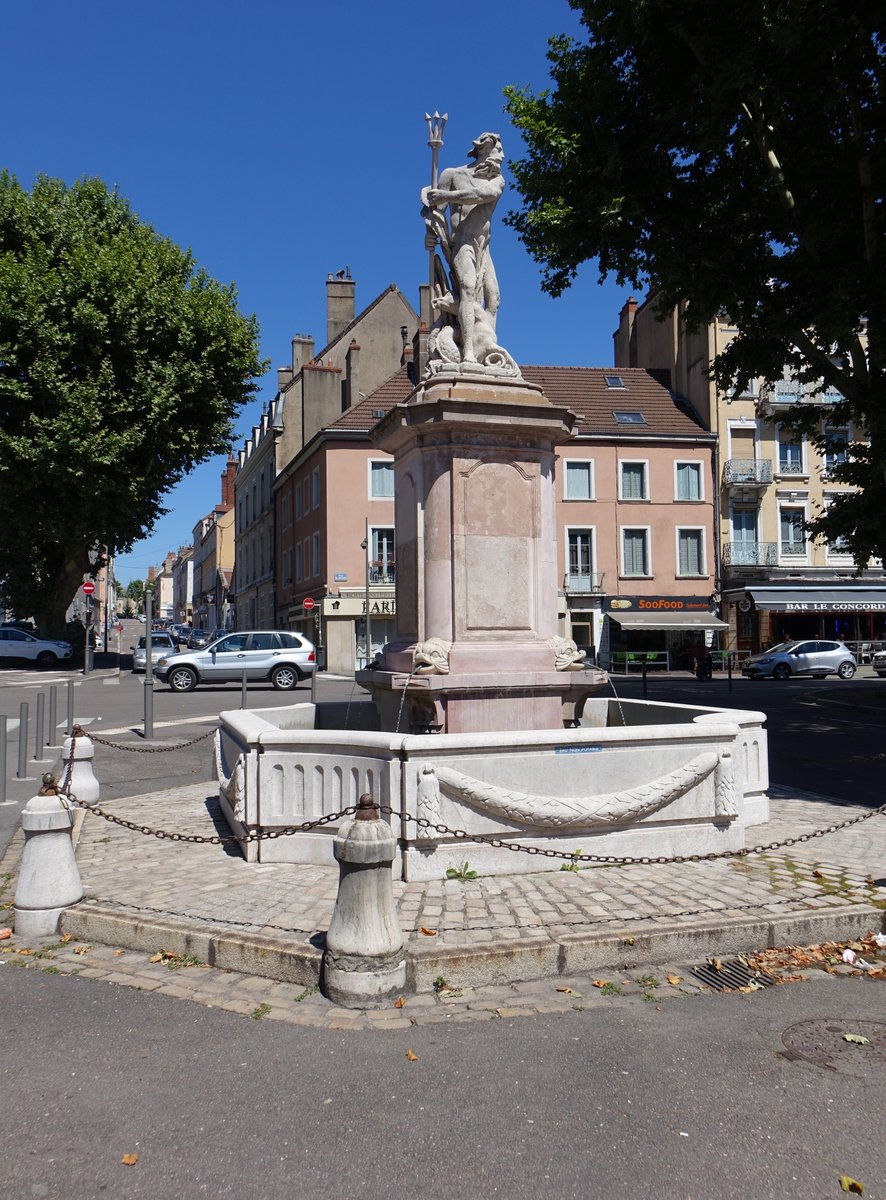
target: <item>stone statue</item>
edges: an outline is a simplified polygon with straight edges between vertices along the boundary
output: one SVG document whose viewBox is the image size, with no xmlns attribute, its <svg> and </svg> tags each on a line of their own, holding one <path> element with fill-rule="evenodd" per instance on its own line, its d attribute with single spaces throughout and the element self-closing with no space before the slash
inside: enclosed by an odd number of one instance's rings
<svg viewBox="0 0 886 1200">
<path fill-rule="evenodd" d="M 428 233 L 426 242 L 431 250 L 439 243 L 449 274 L 438 256 L 433 256 L 431 291 L 432 327 L 429 343 L 429 374 L 445 369 L 484 372 L 519 377 L 517 362 L 496 341 L 496 319 L 500 301 L 500 291 L 489 246 L 491 217 L 505 186 L 502 174 L 503 151 L 499 134 L 484 131 L 474 142 L 468 156 L 474 162 L 441 171 L 439 181 L 422 191 L 423 213 Z"/>
<path fill-rule="evenodd" d="M 555 653 L 555 670 L 562 671 L 583 669 L 586 655 L 585 651 L 579 650 L 574 640 L 556 636 L 548 642 Z"/>
</svg>

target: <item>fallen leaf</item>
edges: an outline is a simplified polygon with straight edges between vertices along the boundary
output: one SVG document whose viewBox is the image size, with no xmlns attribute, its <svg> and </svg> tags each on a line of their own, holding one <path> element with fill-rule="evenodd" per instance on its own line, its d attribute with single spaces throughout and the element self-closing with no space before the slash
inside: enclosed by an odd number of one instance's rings
<svg viewBox="0 0 886 1200">
<path fill-rule="evenodd" d="M 402 1009 L 406 1002 L 404 997 L 400 996 L 394 1003 L 394 1007 L 398 1009 Z"/>
<path fill-rule="evenodd" d="M 592 985 L 597 988 L 601 988 L 605 986 L 608 981 L 603 979 L 597 979 L 592 981 Z"/>
<path fill-rule="evenodd" d="M 118 949 L 113 952 L 113 957 L 119 957 L 126 953 L 124 949 Z"/>
<path fill-rule="evenodd" d="M 422 935 L 430 937 L 437 936 L 437 930 L 422 926 L 419 931 Z"/>
<path fill-rule="evenodd" d="M 718 972 L 722 971 L 722 961 L 718 958 L 708 958 L 708 963 L 712 968 L 714 970 Z"/>
<path fill-rule="evenodd" d="M 556 990 L 557 992 L 564 993 L 570 995 L 575 994 L 573 988 L 566 986 L 562 987 L 557 987 Z"/>
<path fill-rule="evenodd" d="M 682 977 L 674 973 L 669 973 L 666 978 L 668 983 L 673 986 L 679 985 L 682 981 Z"/>
<path fill-rule="evenodd" d="M 406 1053 L 406 1057 L 408 1061 L 413 1062 L 418 1060 L 418 1056 L 410 1049 L 407 1049 Z"/>
<path fill-rule="evenodd" d="M 73 935 L 70 933 L 64 933 L 59 939 L 61 943 L 65 944 L 69 943 L 72 939 Z"/>
<path fill-rule="evenodd" d="M 29 948 L 22 948 L 18 950 L 19 954 L 23 956 L 28 956 L 32 955 L 33 951 Z"/>
<path fill-rule="evenodd" d="M 823 872 L 815 868 L 811 873 L 814 878 L 823 878 L 825 877 Z"/>
<path fill-rule="evenodd" d="M 864 1192 L 864 1186 L 858 1181 L 847 1175 L 841 1175 L 839 1178 L 839 1183 L 842 1191 L 845 1193 L 851 1192 L 862 1196 Z"/>
<path fill-rule="evenodd" d="M 135 1165 L 138 1161 L 139 1156 L 135 1153 L 127 1153 L 122 1156 L 121 1160 L 121 1164 L 129 1166 Z"/>
<path fill-rule="evenodd" d="M 164 954 L 162 951 L 156 953 L 148 959 L 149 963 L 155 963 L 163 961 Z"/>
<path fill-rule="evenodd" d="M 6 940 L 12 937 L 12 931 L 9 927 L 0 929 L 0 940 Z"/>
<path fill-rule="evenodd" d="M 861 1045 L 865 1045 L 869 1044 L 869 1039 L 868 1039 L 862 1035 L 848 1033 L 843 1035 L 843 1040 L 849 1043 Z"/>
<path fill-rule="evenodd" d="M 82 955 L 86 954 L 91 947 L 83 945 L 74 948 L 73 952 L 78 955 Z"/>
</svg>

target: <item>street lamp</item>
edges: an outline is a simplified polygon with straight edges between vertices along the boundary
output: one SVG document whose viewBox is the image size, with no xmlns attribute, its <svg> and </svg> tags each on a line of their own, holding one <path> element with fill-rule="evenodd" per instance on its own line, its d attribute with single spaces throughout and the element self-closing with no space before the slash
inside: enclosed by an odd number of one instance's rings
<svg viewBox="0 0 886 1200">
<path fill-rule="evenodd" d="M 361 543 L 361 547 L 365 553 L 365 669 L 369 668 L 371 657 L 370 614 L 370 542 L 368 518 L 365 518 L 365 537 Z"/>
</svg>

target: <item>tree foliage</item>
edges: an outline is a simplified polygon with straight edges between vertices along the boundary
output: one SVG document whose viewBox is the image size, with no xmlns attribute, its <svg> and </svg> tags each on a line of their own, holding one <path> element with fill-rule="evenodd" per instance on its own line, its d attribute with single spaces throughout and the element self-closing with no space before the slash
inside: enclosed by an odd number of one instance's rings
<svg viewBox="0 0 886 1200">
<path fill-rule="evenodd" d="M 651 290 L 662 313 L 684 301 L 689 328 L 700 328 L 725 310 L 740 332 L 712 368 L 720 386 L 744 385 L 751 377 L 782 378 L 784 368 L 807 386 L 822 381 L 840 394 L 829 417 L 833 427 L 853 423 L 871 436 L 834 475 L 864 490 L 860 496 L 847 493 L 815 522 L 818 533 L 847 539 L 859 563 L 886 550 L 886 378 L 884 374 L 886 121 L 883 6 L 867 0 L 747 0 L 741 5 L 711 5 L 708 0 L 571 0 L 587 31 L 586 39 L 552 38 L 549 53 L 553 87 L 539 94 L 508 88 L 508 110 L 527 142 L 527 157 L 512 165 L 524 206 L 509 219 L 544 270 L 544 288 L 556 296 L 569 285 L 581 263 L 597 259 L 600 275 Z M 823 446 L 822 407 L 805 403 L 791 409 L 791 420 Z"/>
<path fill-rule="evenodd" d="M 83 575 L 96 569 L 95 551 L 127 552 L 164 513 L 163 498 L 197 464 L 231 447 L 237 413 L 253 393 L 263 365 L 258 358 L 256 320 L 238 313 L 234 287 L 221 285 L 196 266 L 192 256 L 138 218 L 124 199 L 94 178 L 71 185 L 41 176 L 29 193 L 5 171 L 0 174 L 0 512 L 0 601 L 20 614 L 34 615 L 48 628 L 63 628 L 63 615 Z"/>
</svg>

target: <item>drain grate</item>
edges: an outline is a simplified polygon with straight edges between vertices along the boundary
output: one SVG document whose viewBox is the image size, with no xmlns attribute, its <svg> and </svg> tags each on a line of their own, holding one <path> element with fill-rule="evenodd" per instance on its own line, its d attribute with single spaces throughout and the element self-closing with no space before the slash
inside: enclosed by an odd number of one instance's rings
<svg viewBox="0 0 886 1200">
<path fill-rule="evenodd" d="M 704 983 L 718 991 L 735 990 L 751 986 L 752 979 L 759 987 L 771 986 L 777 982 L 776 978 L 764 971 L 750 970 L 745 962 L 739 959 L 709 959 L 707 963 L 687 968 L 691 973 Z"/>
</svg>

